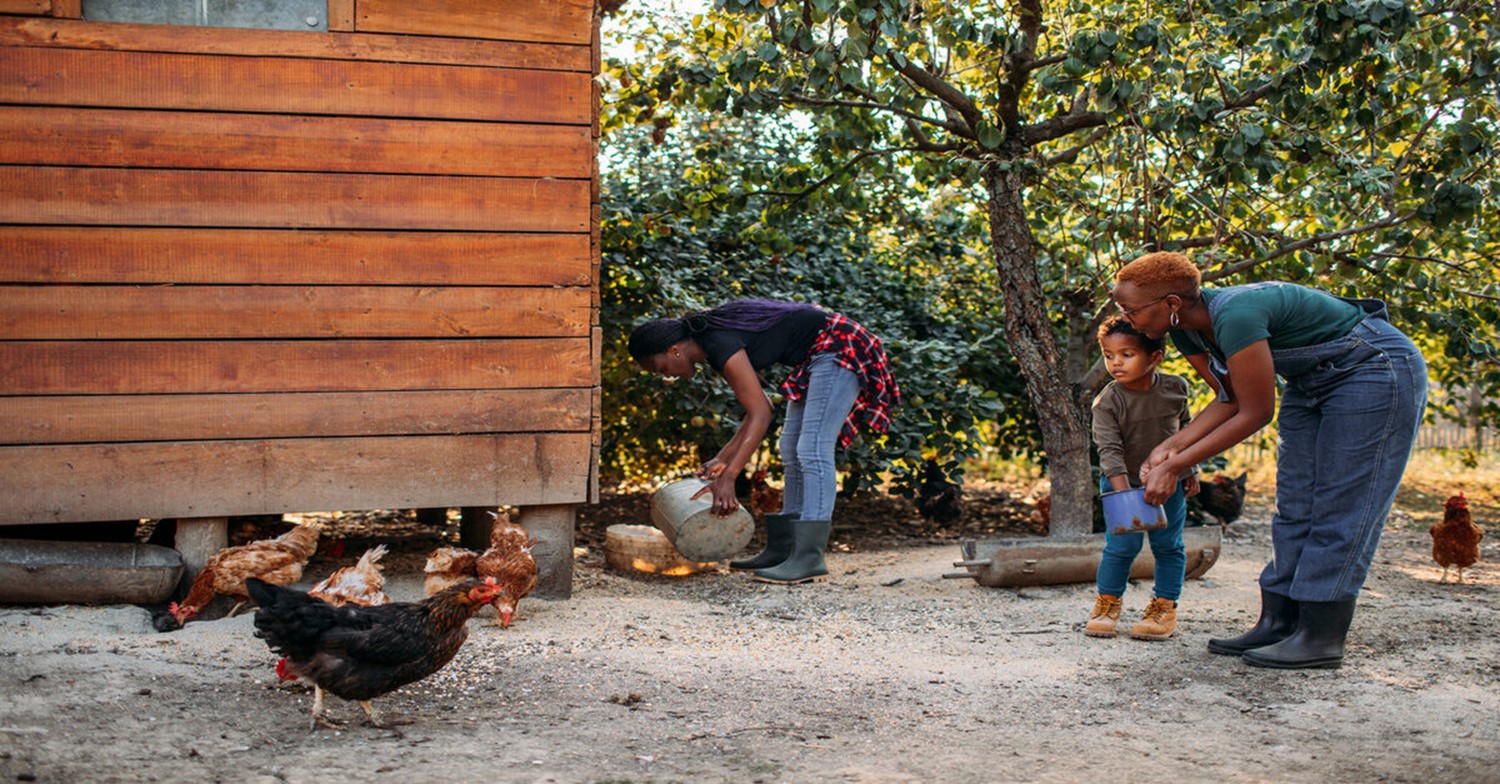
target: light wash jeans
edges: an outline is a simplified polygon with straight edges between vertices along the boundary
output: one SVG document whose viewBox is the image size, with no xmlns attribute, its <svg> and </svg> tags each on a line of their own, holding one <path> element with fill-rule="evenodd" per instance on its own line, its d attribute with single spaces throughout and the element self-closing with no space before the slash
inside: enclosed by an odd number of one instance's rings
<svg viewBox="0 0 1500 784">
<path fill-rule="evenodd" d="M 1272 521 L 1273 557 L 1262 572 L 1259 585 L 1268 592 L 1308 602 L 1344 601 L 1356 598 L 1364 582 L 1407 463 L 1426 404 L 1428 383 L 1425 360 L 1405 334 L 1379 316 L 1362 320 L 1346 337 L 1314 346 L 1272 352 L 1277 372 L 1286 379 L 1278 421 L 1279 435 L 1276 508 Z"/>
<path fill-rule="evenodd" d="M 1186 517 L 1186 499 L 1183 483 L 1180 479 L 1176 488 L 1163 505 L 1169 524 L 1164 528 L 1151 530 L 1144 533 L 1114 534 L 1106 527 L 1104 548 L 1096 576 L 1097 592 L 1122 598 L 1127 587 L 1131 566 L 1142 548 L 1143 539 L 1149 538 L 1154 561 L 1154 596 L 1174 601 L 1179 600 L 1184 580 L 1186 560 L 1183 533 Z M 1100 491 L 1107 492 L 1114 490 L 1107 477 L 1100 477 Z"/>
<path fill-rule="evenodd" d="M 779 443 L 785 473 L 782 512 L 804 520 L 829 521 L 831 517 L 837 491 L 835 451 L 841 430 L 861 391 L 858 375 L 837 363 L 832 352 L 814 354 L 810 361 L 808 390 L 803 399 L 789 403 Z"/>
</svg>

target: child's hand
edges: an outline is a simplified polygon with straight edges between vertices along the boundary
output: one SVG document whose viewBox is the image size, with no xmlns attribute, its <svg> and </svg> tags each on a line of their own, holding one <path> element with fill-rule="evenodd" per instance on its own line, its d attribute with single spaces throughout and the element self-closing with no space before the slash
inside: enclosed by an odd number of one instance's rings
<svg viewBox="0 0 1500 784">
<path fill-rule="evenodd" d="M 1185 497 L 1191 497 L 1196 496 L 1201 491 L 1201 485 L 1197 474 L 1191 474 L 1183 481 Z"/>
</svg>

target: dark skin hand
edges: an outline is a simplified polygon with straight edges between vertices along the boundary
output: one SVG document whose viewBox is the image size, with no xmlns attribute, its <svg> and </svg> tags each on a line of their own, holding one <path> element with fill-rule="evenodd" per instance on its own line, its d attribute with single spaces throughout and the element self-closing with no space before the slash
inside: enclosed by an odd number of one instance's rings
<svg viewBox="0 0 1500 784">
<path fill-rule="evenodd" d="M 702 465 L 697 472 L 697 476 L 710 483 L 692 496 L 694 500 L 707 493 L 713 493 L 711 513 L 718 516 L 727 516 L 740 507 L 733 482 L 762 442 L 773 419 L 771 404 L 745 351 L 741 349 L 727 360 L 722 373 L 746 413 L 734 435 L 715 457 Z M 676 343 L 666 351 L 646 358 L 640 362 L 641 367 L 650 372 L 672 378 L 689 378 L 696 372 L 696 365 L 707 361 L 706 353 L 695 340 L 688 338 Z"/>
<path fill-rule="evenodd" d="M 712 514 L 725 517 L 738 509 L 739 504 L 735 489 L 735 479 L 759 447 L 773 419 L 771 404 L 746 353 L 742 348 L 726 362 L 722 373 L 745 412 L 745 416 L 731 439 L 714 458 L 699 468 L 697 476 L 710 481 L 708 485 L 690 497 L 694 500 L 708 492 L 713 493 Z"/>
<path fill-rule="evenodd" d="M 1184 470 L 1226 450 L 1258 431 L 1273 419 L 1275 400 L 1275 377 L 1268 342 L 1261 340 L 1228 357 L 1231 402 L 1214 402 L 1205 407 L 1188 425 L 1156 448 L 1142 465 L 1141 472 L 1146 502 L 1155 504 L 1164 502 L 1175 487 L 1175 478 Z M 1212 380 L 1206 355 L 1188 356 L 1189 361 L 1203 378 Z"/>
</svg>

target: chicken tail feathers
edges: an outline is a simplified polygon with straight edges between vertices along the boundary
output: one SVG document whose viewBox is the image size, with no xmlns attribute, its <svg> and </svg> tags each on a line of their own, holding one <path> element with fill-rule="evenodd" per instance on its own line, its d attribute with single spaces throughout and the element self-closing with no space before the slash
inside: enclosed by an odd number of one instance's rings
<svg viewBox="0 0 1500 784">
<path fill-rule="evenodd" d="M 315 652 L 321 635 L 337 623 L 338 608 L 302 592 L 274 585 L 253 577 L 246 580 L 246 590 L 259 607 L 254 618 L 256 635 L 264 640 L 272 651 L 295 660 L 309 657 Z"/>
</svg>

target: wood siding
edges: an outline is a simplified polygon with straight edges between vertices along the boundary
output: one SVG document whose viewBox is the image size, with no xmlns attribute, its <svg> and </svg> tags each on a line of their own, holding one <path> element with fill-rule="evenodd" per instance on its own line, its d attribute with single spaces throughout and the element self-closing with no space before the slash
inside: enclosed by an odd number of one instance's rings
<svg viewBox="0 0 1500 784">
<path fill-rule="evenodd" d="M 591 1 L 467 0 L 331 2 L 329 33 L 99 23 L 76 18 L 77 4 L 0 0 L 0 489 L 0 524 L 443 506 L 577 504 L 594 496 L 599 432 L 597 26 Z"/>
</svg>

